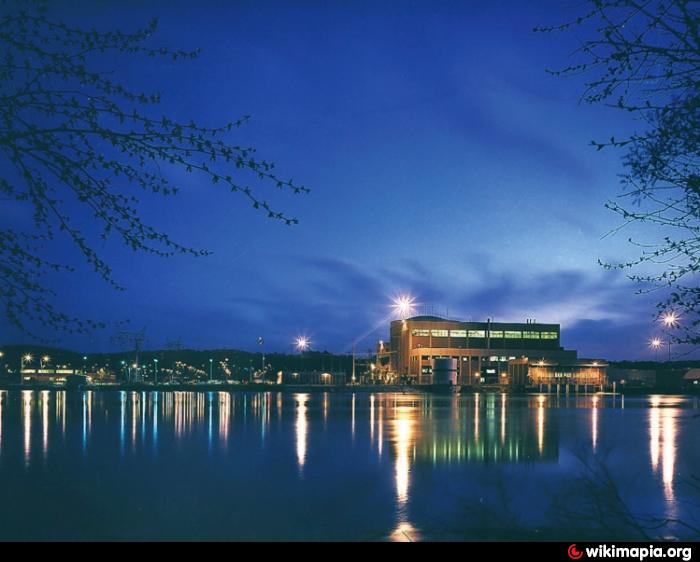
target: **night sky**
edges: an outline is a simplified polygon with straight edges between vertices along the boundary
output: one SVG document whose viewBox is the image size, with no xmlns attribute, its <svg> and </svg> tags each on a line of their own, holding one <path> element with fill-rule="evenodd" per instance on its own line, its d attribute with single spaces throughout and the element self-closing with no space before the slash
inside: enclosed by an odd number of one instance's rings
<svg viewBox="0 0 700 562">
<path fill-rule="evenodd" d="M 312 188 L 311 194 L 296 196 L 271 191 L 270 200 L 301 221 L 293 228 L 267 219 L 239 197 L 190 174 L 171 178 L 185 188 L 177 198 L 143 197 L 142 209 L 150 221 L 184 243 L 214 251 L 209 258 L 178 257 L 166 259 L 136 254 L 112 241 L 98 246 L 128 290 L 118 294 L 80 262 L 78 254 L 66 244 L 51 249 L 52 254 L 79 266 L 77 273 L 49 279 L 63 308 L 78 315 L 113 322 L 129 318 L 134 329 L 146 327 L 149 348 L 164 347 L 167 340 L 179 338 L 186 347 L 256 349 L 258 336 L 264 336 L 267 350 L 290 351 L 296 335 L 309 335 L 313 349 L 347 353 L 354 342 L 364 351 L 387 334 L 391 297 L 406 292 L 437 313 L 468 320 L 523 321 L 527 318 L 562 324 L 563 344 L 585 357 L 654 358 L 646 343 L 655 333 L 653 304 L 660 294 L 638 295 L 623 273 L 603 271 L 597 260 L 621 260 L 637 254 L 627 242 L 632 230 L 604 237 L 619 221 L 603 204 L 618 193 L 622 152 L 594 150 L 588 141 L 623 135 L 637 126 L 627 113 L 579 103 L 584 78 L 554 78 L 544 71 L 571 63 L 576 34 L 533 34 L 533 26 L 559 23 L 576 14 L 578 2 L 485 2 L 113 2 L 67 3 L 59 10 L 66 20 L 104 28 L 138 28 L 157 15 L 160 27 L 153 44 L 203 51 L 195 62 L 107 57 L 106 64 L 129 85 L 164 92 L 160 113 L 213 126 L 249 113 L 253 119 L 231 138 L 257 147 L 261 156 L 276 162 L 278 173 Z M 82 350 L 109 350 L 114 328 L 87 336 L 52 335 L 64 346 Z M 31 224 L 29 210 L 4 206 L 0 218 L 18 226 Z M 0 323 L 0 344 L 32 340 Z"/>
</svg>

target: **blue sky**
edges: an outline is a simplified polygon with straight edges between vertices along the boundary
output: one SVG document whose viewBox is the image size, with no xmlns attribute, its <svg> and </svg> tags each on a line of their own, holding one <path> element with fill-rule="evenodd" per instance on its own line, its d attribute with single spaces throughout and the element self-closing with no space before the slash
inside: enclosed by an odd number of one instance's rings
<svg viewBox="0 0 700 562">
<path fill-rule="evenodd" d="M 622 135 L 636 126 L 629 116 L 611 109 L 579 104 L 583 78 L 554 78 L 544 71 L 569 64 L 576 36 L 533 34 L 533 26 L 560 22 L 577 13 L 577 2 L 357 2 L 265 2 L 67 3 L 53 9 L 66 19 L 100 27 L 135 28 L 157 15 L 160 23 L 154 43 L 185 49 L 202 47 L 197 61 L 108 58 L 105 62 L 128 84 L 164 92 L 161 113 L 213 126 L 248 113 L 253 119 L 232 138 L 257 147 L 261 156 L 276 161 L 278 172 L 312 188 L 308 196 L 270 195 L 276 206 L 299 218 L 300 225 L 286 228 L 255 212 L 240 198 L 191 175 L 171 177 L 185 188 L 175 200 L 144 196 L 141 208 L 150 221 L 183 242 L 215 252 L 208 258 L 175 257 L 167 260 L 134 254 L 111 241 L 99 247 L 128 291 L 116 293 L 88 270 L 50 280 L 65 308 L 88 317 L 116 321 L 128 318 L 135 328 L 146 326 L 150 348 L 163 346 L 168 338 L 180 338 L 186 346 L 255 349 L 258 335 L 264 335 L 268 348 L 286 352 L 298 333 L 310 336 L 315 349 L 347 352 L 355 341 L 362 350 L 386 334 L 391 297 L 404 292 L 459 319 L 519 321 L 529 318 L 562 324 L 563 344 L 587 356 L 650 358 L 646 342 L 654 333 L 654 295 L 639 296 L 624 274 L 603 271 L 597 260 L 621 260 L 635 255 L 627 236 L 648 233 L 631 231 L 604 237 L 619 222 L 603 205 L 619 192 L 620 152 L 594 151 L 588 141 Z M 111 329 L 88 336 L 57 336 L 62 344 L 81 349 L 110 349 Z M 26 337 L 0 325 L 0 342 L 26 341 Z M 13 207 L 3 214 L 22 226 L 29 217 Z M 79 265 L 77 254 L 58 245 L 52 251 Z"/>
</svg>

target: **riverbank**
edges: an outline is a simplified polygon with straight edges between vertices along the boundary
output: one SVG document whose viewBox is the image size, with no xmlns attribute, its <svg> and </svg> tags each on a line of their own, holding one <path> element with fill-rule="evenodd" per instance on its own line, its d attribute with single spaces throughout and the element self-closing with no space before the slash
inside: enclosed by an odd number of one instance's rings
<svg viewBox="0 0 700 562">
<path fill-rule="evenodd" d="M 0 384 L 0 390 L 26 390 L 39 391 L 50 390 L 54 391 L 63 390 L 115 391 L 148 392 L 156 391 L 165 392 L 169 391 L 182 392 L 207 392 L 211 391 L 237 393 L 259 392 L 308 393 L 344 392 L 375 393 L 436 393 L 436 389 L 431 386 L 413 385 L 297 385 L 213 383 L 187 383 L 179 384 L 165 383 L 159 384 L 141 383 L 90 384 L 77 386 L 49 383 L 15 384 L 5 383 Z M 662 395 L 675 395 L 698 396 L 699 392 L 691 390 L 672 392 L 661 392 L 653 389 L 635 388 L 614 391 L 586 391 L 582 389 L 577 392 L 571 391 L 568 395 L 603 394 L 611 394 L 635 396 Z M 526 388 L 517 390 L 493 385 L 476 387 L 461 386 L 461 394 L 489 393 L 526 395 L 533 394 L 542 394 L 557 395 L 555 391 L 549 392 L 543 391 L 536 387 Z M 559 395 L 566 395 L 562 390 Z"/>
</svg>

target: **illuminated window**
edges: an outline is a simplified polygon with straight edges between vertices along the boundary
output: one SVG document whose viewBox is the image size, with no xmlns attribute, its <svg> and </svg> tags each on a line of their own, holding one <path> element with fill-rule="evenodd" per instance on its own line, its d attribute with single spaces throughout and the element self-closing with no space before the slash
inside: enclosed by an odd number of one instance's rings
<svg viewBox="0 0 700 562">
<path fill-rule="evenodd" d="M 415 329 L 413 330 L 412 331 L 412 336 L 429 336 L 430 334 L 430 330 L 426 329 Z"/>
<path fill-rule="evenodd" d="M 522 332 L 518 331 L 505 331 L 505 338 L 516 339 L 520 339 L 522 336 Z"/>
<path fill-rule="evenodd" d="M 468 333 L 468 337 L 473 338 L 485 338 L 485 331 L 483 330 L 469 330 Z"/>
<path fill-rule="evenodd" d="M 490 337 L 493 338 L 503 338 L 504 336 L 504 332 L 502 331 L 496 331 L 492 330 L 491 332 L 490 330 Z"/>
<path fill-rule="evenodd" d="M 489 359 L 489 361 L 494 362 L 498 362 L 499 358 L 498 356 L 490 356 Z"/>
<path fill-rule="evenodd" d="M 523 338 L 528 339 L 539 339 L 540 337 L 540 333 L 535 331 L 524 331 L 523 334 Z"/>
<path fill-rule="evenodd" d="M 556 332 L 541 332 L 541 338 L 544 339 L 558 339 L 558 333 Z"/>
<path fill-rule="evenodd" d="M 468 335 L 467 334 L 466 330 L 451 330 L 450 332 L 450 336 L 453 337 L 460 337 L 464 338 Z"/>
<path fill-rule="evenodd" d="M 434 330 L 430 330 L 432 336 L 435 337 L 447 337 L 448 335 L 448 330 L 436 329 L 432 329 Z"/>
</svg>

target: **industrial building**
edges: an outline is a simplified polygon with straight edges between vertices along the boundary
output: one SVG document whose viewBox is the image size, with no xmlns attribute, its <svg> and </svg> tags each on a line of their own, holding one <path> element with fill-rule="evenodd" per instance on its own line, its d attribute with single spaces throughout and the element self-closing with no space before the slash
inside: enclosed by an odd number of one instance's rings
<svg viewBox="0 0 700 562">
<path fill-rule="evenodd" d="M 431 384 L 435 382 L 433 372 L 437 360 L 452 358 L 458 384 L 473 386 L 487 384 L 514 384 L 520 386 L 551 384 L 571 384 L 601 386 L 605 384 L 607 363 L 601 360 L 579 359 L 575 350 L 564 349 L 560 343 L 560 325 L 539 323 L 529 320 L 524 323 L 466 322 L 433 316 L 416 316 L 390 322 L 389 339 L 378 342 L 375 376 L 387 382 L 404 382 L 418 384 Z"/>
<path fill-rule="evenodd" d="M 348 383 L 348 379 L 347 374 L 343 371 L 293 371 L 278 371 L 276 379 L 277 384 L 284 384 L 293 385 L 297 384 L 306 385 L 344 385 Z"/>
<path fill-rule="evenodd" d="M 50 383 L 65 382 L 68 377 L 75 375 L 82 375 L 83 371 L 80 369 L 75 369 L 64 366 L 56 366 L 58 367 L 46 368 L 22 368 L 20 375 L 20 382 L 43 382 Z"/>
</svg>

